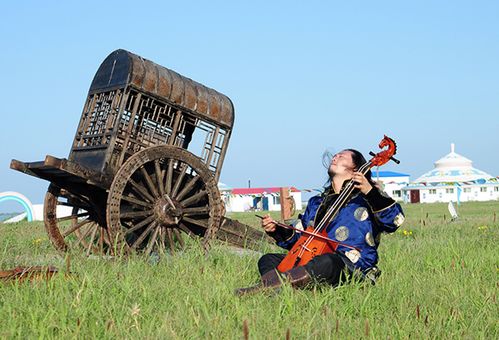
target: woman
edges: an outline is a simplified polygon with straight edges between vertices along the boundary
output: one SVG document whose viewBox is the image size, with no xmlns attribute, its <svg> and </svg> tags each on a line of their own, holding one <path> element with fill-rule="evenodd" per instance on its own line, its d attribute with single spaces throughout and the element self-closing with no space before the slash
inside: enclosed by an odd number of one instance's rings
<svg viewBox="0 0 499 340">
<path fill-rule="evenodd" d="M 356 190 L 352 194 L 350 199 L 340 210 L 336 216 L 329 224 L 326 230 L 329 238 L 345 245 L 339 245 L 336 252 L 320 255 L 315 257 L 303 266 L 296 267 L 284 273 L 279 273 L 276 269 L 286 254 L 266 254 L 259 259 L 258 267 L 263 281 L 257 286 L 239 289 L 235 292 L 240 295 L 266 288 L 279 287 L 283 278 L 289 281 L 293 287 L 301 287 L 309 283 L 313 280 L 336 286 L 345 278 L 345 271 L 350 275 L 357 273 L 374 281 L 379 272 L 376 266 L 378 259 L 378 249 L 381 232 L 393 232 L 404 222 L 404 217 L 401 207 L 391 198 L 382 194 L 371 179 L 370 171 L 365 175 L 357 171 L 366 161 L 361 153 L 353 149 L 347 149 L 340 152 L 333 157 L 328 169 L 329 181 L 322 195 L 313 197 L 309 201 L 304 214 L 300 216 L 300 222 L 304 227 L 316 224 L 323 218 L 327 210 L 336 200 L 339 196 L 341 190 L 352 178 Z M 262 226 L 266 232 L 276 240 L 277 245 L 289 250 L 300 237 L 300 233 L 280 227 L 267 215 L 262 219 Z"/>
</svg>

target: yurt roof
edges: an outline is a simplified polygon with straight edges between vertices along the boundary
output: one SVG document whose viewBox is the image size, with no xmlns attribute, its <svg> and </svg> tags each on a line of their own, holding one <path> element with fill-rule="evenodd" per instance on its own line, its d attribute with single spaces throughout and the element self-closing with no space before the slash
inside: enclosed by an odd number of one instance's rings
<svg viewBox="0 0 499 340">
<path fill-rule="evenodd" d="M 451 144 L 451 152 L 434 163 L 435 168 L 427 172 L 415 180 L 415 183 L 429 183 L 452 182 L 460 182 L 473 181 L 481 179 L 487 180 L 493 177 L 489 174 L 473 167 L 471 160 L 456 153 L 454 144 Z"/>
</svg>

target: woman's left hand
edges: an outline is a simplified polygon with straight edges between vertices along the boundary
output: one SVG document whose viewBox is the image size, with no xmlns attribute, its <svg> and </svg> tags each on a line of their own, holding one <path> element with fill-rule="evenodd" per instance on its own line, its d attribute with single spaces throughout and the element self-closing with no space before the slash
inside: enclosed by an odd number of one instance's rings
<svg viewBox="0 0 499 340">
<path fill-rule="evenodd" d="M 356 184 L 355 183 L 355 188 L 359 189 L 364 195 L 367 195 L 372 188 L 372 186 L 364 175 L 360 172 L 354 172 L 352 178 L 352 179 Z"/>
</svg>

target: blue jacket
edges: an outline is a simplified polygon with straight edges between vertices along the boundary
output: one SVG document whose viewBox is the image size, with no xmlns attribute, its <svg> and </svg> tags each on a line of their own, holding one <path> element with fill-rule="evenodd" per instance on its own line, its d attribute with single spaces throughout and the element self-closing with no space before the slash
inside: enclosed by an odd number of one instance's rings
<svg viewBox="0 0 499 340">
<path fill-rule="evenodd" d="M 344 254 L 352 263 L 354 267 L 363 271 L 376 266 L 378 259 L 377 249 L 379 245 L 382 232 L 392 233 L 404 222 L 404 215 L 400 205 L 387 196 L 382 194 L 374 187 L 367 195 L 357 193 L 350 200 L 339 212 L 333 221 L 327 226 L 328 237 L 339 242 L 358 248 L 360 252 L 340 245 L 336 251 Z M 310 199 L 306 209 L 300 219 L 304 228 L 320 221 L 313 221 L 327 193 L 320 196 L 315 196 Z M 289 250 L 302 234 L 294 231 L 287 239 L 277 239 L 277 245 Z M 333 195 L 339 194 L 329 193 Z"/>
</svg>

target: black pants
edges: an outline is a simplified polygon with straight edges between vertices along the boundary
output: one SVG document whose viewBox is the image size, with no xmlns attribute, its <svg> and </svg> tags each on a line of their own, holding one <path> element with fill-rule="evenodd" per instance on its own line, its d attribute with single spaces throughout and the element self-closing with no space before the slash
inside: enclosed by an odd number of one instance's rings
<svg viewBox="0 0 499 340">
<path fill-rule="evenodd" d="M 333 254 L 330 253 L 321 255 L 315 257 L 303 266 L 312 278 L 319 282 L 326 282 L 334 286 L 338 285 L 342 281 L 346 279 L 347 275 L 345 275 L 345 262 L 339 254 L 335 253 Z M 276 254 L 272 253 L 270 254 L 266 254 L 261 257 L 258 263 L 258 268 L 261 275 L 262 275 L 271 270 L 275 270 L 279 264 L 286 255 L 284 254 Z"/>
</svg>

